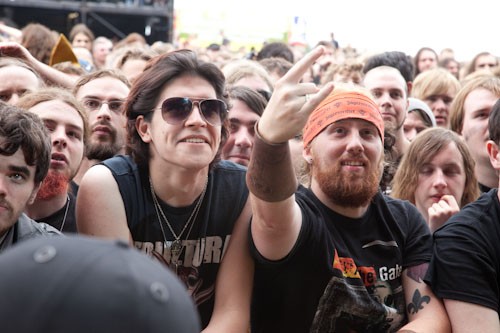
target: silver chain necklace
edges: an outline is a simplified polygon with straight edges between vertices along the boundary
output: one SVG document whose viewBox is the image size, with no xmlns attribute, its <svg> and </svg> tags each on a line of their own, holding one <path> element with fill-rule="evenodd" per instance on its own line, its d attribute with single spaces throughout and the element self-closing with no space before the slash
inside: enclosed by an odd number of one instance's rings
<svg viewBox="0 0 500 333">
<path fill-rule="evenodd" d="M 59 230 L 61 233 L 63 229 L 66 221 L 67 215 L 69 209 L 70 203 L 70 198 L 68 194 L 67 196 L 66 205 L 65 205 L 66 207 L 62 222 L 61 226 Z"/>
<path fill-rule="evenodd" d="M 193 226 L 196 219 L 205 195 L 207 189 L 208 181 L 208 175 L 201 195 L 192 212 L 179 234 L 178 236 L 174 230 L 163 211 L 159 203 L 152 184 L 151 178 L 149 177 L 150 188 L 153 200 L 156 213 L 161 230 L 164 240 L 164 247 L 169 248 L 173 256 L 178 258 L 179 255 L 182 249 L 182 245 L 181 238 L 183 234 L 187 228 L 191 223 Z M 160 217 L 160 212 L 169 229 L 171 233 L 174 237 L 174 241 L 171 243 L 170 247 L 168 245 L 166 234 L 165 234 L 162 221 Z M 192 228 L 191 226 L 190 232 Z"/>
</svg>

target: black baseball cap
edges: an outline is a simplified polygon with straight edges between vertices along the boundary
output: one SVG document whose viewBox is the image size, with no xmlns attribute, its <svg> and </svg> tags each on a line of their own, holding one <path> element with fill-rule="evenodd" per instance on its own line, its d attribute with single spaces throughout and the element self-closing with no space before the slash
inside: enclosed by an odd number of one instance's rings
<svg viewBox="0 0 500 333">
<path fill-rule="evenodd" d="M 191 298 L 188 294 L 185 287 L 175 275 L 165 267 L 122 241 L 111 241 L 78 235 L 68 236 L 43 237 L 22 242 L 4 251 L 0 256 L 0 312 L 2 332 L 93 332 L 100 333 L 153 332 L 200 333 L 200 323 L 198 314 Z"/>
</svg>

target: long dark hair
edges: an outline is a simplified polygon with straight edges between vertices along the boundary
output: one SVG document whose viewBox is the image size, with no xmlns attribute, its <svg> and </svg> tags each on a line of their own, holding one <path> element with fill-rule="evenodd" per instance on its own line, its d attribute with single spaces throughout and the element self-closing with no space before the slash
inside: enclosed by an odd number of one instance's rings
<svg viewBox="0 0 500 333">
<path fill-rule="evenodd" d="M 152 114 L 162 90 L 166 84 L 179 77 L 185 75 L 199 76 L 211 84 L 215 91 L 217 98 L 222 100 L 227 103 L 225 93 L 225 79 L 223 73 L 213 64 L 199 60 L 194 52 L 190 50 L 178 50 L 155 57 L 150 61 L 141 75 L 137 78 L 132 87 L 125 104 L 124 111 L 128 119 L 127 126 L 127 154 L 130 154 L 140 168 L 145 168 L 148 166 L 150 157 L 149 150 L 149 144 L 144 142 L 137 131 L 135 126 L 136 120 L 139 115 L 148 116 Z M 211 162 L 210 167 L 220 160 L 221 149 L 227 140 L 228 136 L 227 119 L 221 130 L 221 142 L 217 153 L 213 161 Z"/>
</svg>

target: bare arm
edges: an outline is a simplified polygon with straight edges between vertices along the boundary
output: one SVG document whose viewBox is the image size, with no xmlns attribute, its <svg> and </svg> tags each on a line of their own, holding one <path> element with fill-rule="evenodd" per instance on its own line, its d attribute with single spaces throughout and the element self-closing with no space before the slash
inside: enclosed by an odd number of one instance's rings
<svg viewBox="0 0 500 333">
<path fill-rule="evenodd" d="M 63 87 L 68 89 L 72 89 L 77 79 L 50 66 L 38 60 L 30 54 L 28 50 L 18 43 L 12 42 L 2 42 L 0 45 L 0 55 L 4 55 L 21 59 L 30 65 L 47 83 L 51 85 Z"/>
<path fill-rule="evenodd" d="M 22 37 L 22 31 L 16 28 L 5 25 L 3 22 L 0 22 L 0 32 L 1 32 L 8 35 L 9 37 L 9 39 L 7 40 L 11 41 L 20 42 Z"/>
<path fill-rule="evenodd" d="M 110 171 L 106 166 L 98 165 L 89 169 L 84 176 L 80 185 L 78 193 L 76 206 L 77 228 L 79 233 L 94 236 L 113 239 L 120 239 L 131 242 L 132 239 L 128 228 L 124 204 L 116 182 Z"/>
<path fill-rule="evenodd" d="M 333 89 L 333 85 L 327 85 L 321 89 L 310 83 L 299 83 L 303 75 L 309 68 L 324 52 L 323 48 L 319 47 L 309 53 L 299 61 L 277 82 L 272 96 L 261 118 L 256 126 L 256 137 L 247 174 L 247 183 L 251 192 L 253 216 L 251 231 L 256 246 L 259 252 L 265 257 L 272 260 L 281 259 L 289 253 L 296 241 L 301 227 L 302 217 L 299 208 L 295 202 L 294 192 L 297 186 L 297 182 L 294 171 L 287 142 L 302 130 L 310 113 Z"/>
<path fill-rule="evenodd" d="M 251 213 L 251 208 L 249 200 L 248 200 L 234 227 L 228 248 L 223 258 L 216 282 L 215 299 L 215 304 L 213 313 L 209 324 L 203 333 L 216 332 L 247 332 L 249 327 L 250 319 L 250 305 L 253 282 L 254 264 L 249 252 L 248 235 L 248 230 Z"/>
<path fill-rule="evenodd" d="M 498 313 L 492 309 L 480 305 L 453 300 L 445 299 L 444 304 L 450 318 L 452 329 L 454 333 L 465 333 L 476 332 L 487 333 L 500 332 L 500 325 Z"/>
<path fill-rule="evenodd" d="M 402 280 L 406 303 L 406 311 L 410 322 L 402 328 L 400 332 L 433 332 L 437 333 L 442 332 L 451 332 L 451 326 L 445 309 L 441 300 L 434 295 L 430 287 L 422 281 L 428 268 L 427 262 L 419 265 L 407 268 L 403 271 Z"/>
</svg>

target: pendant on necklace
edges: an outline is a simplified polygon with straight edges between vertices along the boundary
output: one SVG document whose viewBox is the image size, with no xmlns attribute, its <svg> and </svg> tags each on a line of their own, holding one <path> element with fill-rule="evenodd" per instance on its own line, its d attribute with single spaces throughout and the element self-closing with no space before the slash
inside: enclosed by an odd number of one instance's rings
<svg viewBox="0 0 500 333">
<path fill-rule="evenodd" d="M 171 253 L 174 257 L 178 257 L 182 249 L 182 245 L 180 240 L 178 239 L 177 239 L 173 241 L 170 248 Z"/>
</svg>

